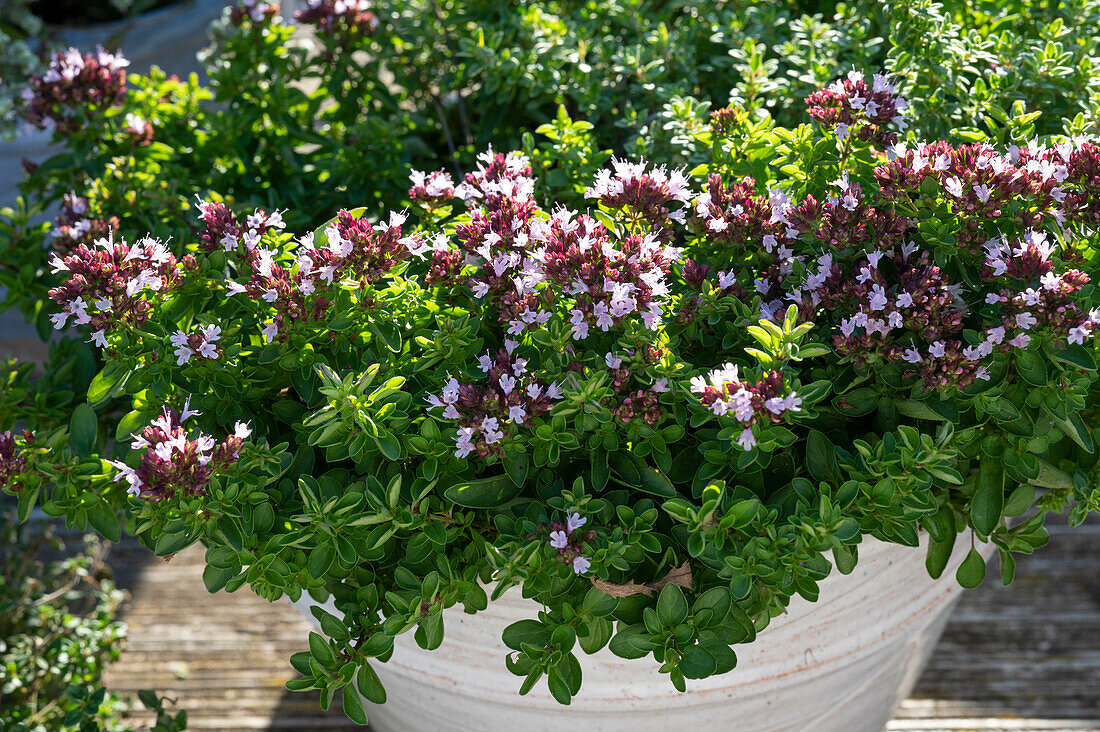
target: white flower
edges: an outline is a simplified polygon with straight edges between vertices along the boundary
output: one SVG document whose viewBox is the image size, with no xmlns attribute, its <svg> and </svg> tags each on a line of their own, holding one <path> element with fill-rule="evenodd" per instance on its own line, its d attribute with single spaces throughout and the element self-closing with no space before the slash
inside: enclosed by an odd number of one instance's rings
<svg viewBox="0 0 1100 732">
<path fill-rule="evenodd" d="M 567 533 L 559 530 L 550 532 L 550 545 L 557 549 L 565 549 L 569 544 L 569 539 Z"/>
<path fill-rule="evenodd" d="M 266 324 L 262 331 L 266 343 L 271 343 L 278 334 L 279 330 L 275 322 L 271 322 Z"/>
<path fill-rule="evenodd" d="M 872 286 L 872 292 L 869 301 L 871 310 L 876 311 L 884 309 L 888 301 L 884 288 L 878 284 Z"/>
<path fill-rule="evenodd" d="M 235 429 L 234 433 L 237 438 L 243 440 L 247 438 L 253 433 L 248 423 L 238 421 L 235 424 Z"/>
<path fill-rule="evenodd" d="M 1083 344 L 1085 338 L 1090 335 L 1089 329 L 1083 326 L 1078 326 L 1070 329 L 1068 339 L 1069 343 L 1074 344 Z"/>
<path fill-rule="evenodd" d="M 459 458 L 465 458 L 474 448 L 472 437 L 475 431 L 474 427 L 465 427 L 459 429 L 456 436 L 456 448 L 455 456 Z"/>
<path fill-rule="evenodd" d="M 573 571 L 578 575 L 586 573 L 592 564 L 589 559 L 583 556 L 579 556 L 573 559 Z"/>
<path fill-rule="evenodd" d="M 568 515 L 567 520 L 567 531 L 570 535 L 577 529 L 586 524 L 587 518 L 575 512 Z"/>
<path fill-rule="evenodd" d="M 756 444 L 756 440 L 751 429 L 749 428 L 745 428 L 738 438 L 737 443 L 746 451 L 750 451 Z"/>
<path fill-rule="evenodd" d="M 944 188 L 948 193 L 957 198 L 962 197 L 963 193 L 962 183 L 960 181 L 957 177 L 952 176 L 944 179 Z"/>
<path fill-rule="evenodd" d="M 1023 312 L 1016 315 L 1015 319 L 1017 327 L 1026 330 L 1030 329 L 1030 327 L 1038 322 L 1036 318 L 1029 312 Z"/>
</svg>

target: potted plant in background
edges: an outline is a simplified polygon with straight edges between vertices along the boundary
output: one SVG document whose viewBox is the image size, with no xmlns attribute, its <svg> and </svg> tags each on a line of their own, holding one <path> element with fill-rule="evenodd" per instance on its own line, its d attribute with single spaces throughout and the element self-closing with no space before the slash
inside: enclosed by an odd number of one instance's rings
<svg viewBox="0 0 1100 732">
<path fill-rule="evenodd" d="M 623 729 L 736 718 L 742 727 L 868 729 L 883 723 L 913 680 L 953 594 L 949 580 L 916 579 L 918 570 L 977 586 L 995 549 L 1005 583 L 1012 580 L 1014 558 L 1045 543 L 1044 514 L 1069 508 L 1075 523 L 1095 509 L 1095 328 L 1100 319 L 1093 287 L 1100 147 L 1081 140 L 1029 146 L 1035 116 L 1018 107 L 991 128 L 997 144 L 897 143 L 908 109 L 887 78 L 854 72 L 807 98 L 809 123 L 788 129 L 734 107 L 717 111 L 697 141 L 709 159 L 691 174 L 619 159 L 590 178 L 541 155 L 538 174 L 524 154 L 487 152 L 461 181 L 442 171 L 412 174 L 411 211 L 370 219 L 350 209 L 312 231 L 290 233 L 278 207 L 239 212 L 213 197 L 197 205 L 199 232 L 173 254 L 160 240 L 115 237 L 55 255 L 54 327 L 81 327 L 104 363 L 67 426 L 8 438 L 8 487 L 21 502 L 117 537 L 124 523 L 160 556 L 203 542 L 210 591 L 243 587 L 308 608 L 321 629 L 291 662 L 302 675 L 289 689 L 319 688 L 326 706 L 338 694 L 349 718 L 366 721 L 365 705 L 400 696 L 372 713 L 380 729 L 466 724 L 473 728 L 593 721 Z M 797 680 L 793 688 L 756 670 L 779 659 L 750 650 L 775 631 Z M 554 169 L 585 194 L 583 211 L 555 205 Z M 494 661 L 515 675 L 520 696 L 507 696 L 480 671 Z M 479 649 L 459 666 L 445 665 L 451 634 Z M 846 649 L 792 637 L 827 624 Z M 751 697 L 762 692 L 801 701 L 760 712 Z M 620 687 L 637 669 L 668 685 Z M 865 686 L 888 657 L 890 688 Z M 549 134 L 585 133 L 562 113 Z M 886 645 L 860 642 L 873 629 Z M 497 648 L 479 639 L 500 630 Z"/>
</svg>

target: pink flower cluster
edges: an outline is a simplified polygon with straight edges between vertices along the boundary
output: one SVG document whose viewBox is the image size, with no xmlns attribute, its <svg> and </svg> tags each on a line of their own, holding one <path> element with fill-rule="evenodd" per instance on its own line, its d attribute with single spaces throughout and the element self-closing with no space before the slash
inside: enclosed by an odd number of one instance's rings
<svg viewBox="0 0 1100 732">
<path fill-rule="evenodd" d="M 660 402 L 660 394 L 670 391 L 667 379 L 659 379 L 647 388 L 632 388 L 638 380 L 634 371 L 623 363 L 623 359 L 609 352 L 603 357 L 611 377 L 611 387 L 616 396 L 608 405 L 615 419 L 626 426 L 636 421 L 654 428 L 669 416 Z M 643 360 L 651 364 L 660 362 L 662 351 L 656 347 L 651 346 L 643 350 Z"/>
<path fill-rule="evenodd" d="M 985 144 L 954 146 L 944 142 L 909 147 L 898 144 L 891 152 L 895 159 L 876 169 L 874 175 L 880 187 L 880 196 L 887 201 L 915 202 L 921 208 L 930 208 L 932 204 L 922 192 L 922 183 L 929 179 L 935 181 L 957 217 L 958 226 L 954 236 L 959 246 L 977 252 L 984 241 L 997 232 L 996 222 L 1003 218 L 1015 228 L 1038 229 L 1052 223 L 1066 222 L 1067 201 L 1064 186 L 1069 177 L 1067 164 L 1072 146 L 1057 146 L 1053 149 L 1010 147 L 1006 155 Z"/>
<path fill-rule="evenodd" d="M 247 423 L 237 422 L 233 433 L 219 443 L 212 437 L 201 432 L 190 434 L 184 426 L 188 418 L 201 414 L 190 410 L 188 401 L 181 414 L 165 406 L 161 416 L 145 427 L 141 433 L 132 435 L 131 450 L 143 450 L 139 466 L 133 468 L 121 461 L 108 461 L 118 470 L 114 482 L 126 481 L 130 495 L 157 502 L 175 496 L 188 497 L 205 495 L 211 478 L 217 472 L 233 465 L 237 462 L 243 441 L 252 434 Z"/>
<path fill-rule="evenodd" d="M 171 337 L 171 343 L 174 348 L 178 366 L 189 362 L 194 357 L 210 360 L 218 360 L 221 354 L 217 345 L 221 337 L 221 329 L 218 325 L 212 324 L 201 328 L 197 332 L 189 334 L 181 330 L 177 330 Z"/>
<path fill-rule="evenodd" d="M 839 250 L 848 249 L 877 248 L 883 249 L 902 244 L 910 221 L 905 217 L 898 214 L 889 206 L 883 206 L 866 196 L 860 184 L 850 181 L 846 173 L 831 184 L 836 190 L 821 203 L 811 195 L 790 211 L 789 221 L 799 236 L 809 237 L 821 246 Z"/>
<path fill-rule="evenodd" d="M 246 294 L 252 299 L 269 303 L 275 312 L 262 331 L 267 342 L 271 342 L 291 324 L 298 321 L 317 321 L 323 317 L 331 303 L 331 296 L 339 283 L 364 288 L 377 281 L 399 263 L 413 254 L 421 255 L 437 244 L 427 243 L 418 235 L 403 236 L 401 228 L 407 216 L 392 212 L 388 221 L 372 226 L 366 219 L 358 219 L 347 210 L 341 210 L 334 221 L 324 229 L 324 243 L 315 244 L 312 232 L 301 238 L 293 262 L 279 262 L 277 251 L 260 246 L 263 236 L 285 228 L 280 212 L 267 213 L 258 209 L 242 223 L 228 207 L 221 203 L 199 202 L 200 220 L 205 226 L 199 236 L 203 250 L 223 249 L 239 255 L 252 272 L 246 285 L 227 280 L 226 289 L 228 295 Z"/>
<path fill-rule="evenodd" d="M 279 13 L 280 7 L 279 3 L 267 2 L 263 0 L 244 0 L 238 5 L 230 10 L 230 21 L 236 26 L 242 26 L 246 19 L 257 25 L 262 24 L 273 19 Z"/>
<path fill-rule="evenodd" d="M 647 170 L 646 162 L 635 163 L 614 158 L 611 169 L 604 168 L 599 171 L 593 183 L 586 191 L 587 197 L 610 209 L 624 211 L 631 222 L 643 222 L 647 224 L 651 232 L 664 238 L 670 236 L 669 227 L 671 222 L 683 224 L 688 204 L 692 197 L 688 179 L 685 173 L 679 170 L 668 172 L 664 166 L 656 166 Z"/>
<path fill-rule="evenodd" d="M 628 316 L 639 315 L 647 328 L 656 329 L 663 315 L 662 301 L 669 293 L 667 278 L 673 262 L 680 258 L 680 251 L 663 243 L 652 233 L 631 234 L 616 245 L 603 225 L 588 215 L 574 216 L 573 212 L 562 209 L 547 220 L 534 221 L 530 227 L 531 239 L 542 246 L 540 254 L 542 265 L 538 278 L 552 281 L 570 306 L 573 339 L 585 340 L 593 329 L 606 331 L 621 324 Z"/>
<path fill-rule="evenodd" d="M 595 531 L 581 532 L 577 531 L 587 522 L 587 518 L 581 516 L 577 513 L 570 513 L 565 522 L 554 521 L 550 524 L 549 539 L 550 546 L 558 551 L 559 557 L 563 563 L 570 565 L 574 573 L 578 575 L 586 573 L 591 565 L 591 561 L 583 555 L 583 542 L 595 539 Z"/>
<path fill-rule="evenodd" d="M 863 72 L 853 70 L 844 78 L 836 81 L 825 89 L 812 93 L 806 100 L 809 115 L 824 126 L 835 129 L 839 139 L 844 140 L 850 135 L 881 147 L 895 144 L 897 133 L 888 129 L 888 125 L 893 124 L 898 131 L 903 131 L 908 127 L 905 113 L 908 107 L 906 100 L 895 93 L 895 88 L 884 75 L 874 74 L 870 86 L 866 83 Z"/>
<path fill-rule="evenodd" d="M 338 213 L 336 221 L 328 226 L 324 232 L 327 242 L 324 247 L 305 247 L 298 260 L 300 276 L 304 287 L 307 279 L 312 283 L 324 282 L 326 286 L 341 281 L 357 282 L 360 287 L 365 287 L 378 280 L 398 263 L 425 247 L 420 235 L 403 236 L 402 227 L 407 219 L 404 213 L 391 212 L 388 221 L 372 226 L 366 219 L 356 219 L 349 211 L 343 210 Z"/>
<path fill-rule="evenodd" d="M 776 371 L 769 371 L 756 383 L 740 380 L 738 365 L 727 364 L 705 375 L 691 378 L 691 392 L 699 394 L 703 405 L 717 416 L 730 415 L 744 428 L 737 442 L 747 452 L 756 445 L 756 438 L 751 428 L 759 421 L 780 422 L 784 413 L 801 411 L 802 399 L 793 391 L 784 392 L 783 374 Z"/>
<path fill-rule="evenodd" d="M 239 250 L 242 245 L 249 252 L 255 249 L 264 235 L 272 231 L 285 229 L 285 224 L 279 211 L 268 213 L 261 209 L 257 209 L 246 217 L 243 225 L 232 210 L 223 203 L 200 201 L 196 205 L 199 215 L 199 220 L 203 227 L 199 235 L 201 249 L 206 252 L 212 252 L 220 249 L 228 252 Z"/>
<path fill-rule="evenodd" d="M 15 437 L 11 431 L 0 432 L 0 488 L 9 488 L 18 490 L 20 486 L 16 482 L 16 478 L 27 469 L 27 460 L 20 452 L 20 447 L 16 442 Z M 33 437 L 29 432 L 23 431 L 24 444 L 29 445 L 33 443 Z"/>
<path fill-rule="evenodd" d="M 126 114 L 123 128 L 123 132 L 132 144 L 139 146 L 147 145 L 151 143 L 154 135 L 154 129 L 151 123 L 136 113 L 131 112 Z"/>
<path fill-rule="evenodd" d="M 32 76 L 23 94 L 26 107 L 23 113 L 30 122 L 41 129 L 54 125 L 62 134 L 72 134 L 86 123 L 80 109 L 103 109 L 120 104 L 125 94 L 126 68 L 130 63 L 119 54 L 111 54 L 100 48 L 93 54 L 82 55 L 78 49 L 72 48 L 55 54 L 45 74 Z"/>
<path fill-rule="evenodd" d="M 62 206 L 57 219 L 53 245 L 55 250 L 63 255 L 68 253 L 80 245 L 91 245 L 97 240 L 111 238 L 118 230 L 119 222 L 116 216 L 105 219 L 88 216 L 89 206 L 87 199 L 77 196 L 74 191 L 63 195 Z"/>
<path fill-rule="evenodd" d="M 442 241 L 434 243 L 428 284 L 468 284 L 474 298 L 492 305 L 511 338 L 541 327 L 552 317 L 552 307 L 563 299 L 569 310 L 574 339 L 586 339 L 593 330 L 607 331 L 635 314 L 650 328 L 657 327 L 663 311 L 660 303 L 668 294 L 667 276 L 681 252 L 664 242 L 664 233 L 655 230 L 630 233 L 616 243 L 605 226 L 589 216 L 562 209 L 546 218 L 533 199 L 533 180 L 528 162 L 520 153 L 501 154 L 490 151 L 479 156 L 479 170 L 468 175 L 455 192 L 472 210 L 469 222 L 455 226 L 460 251 L 452 250 Z M 477 268 L 469 279 L 460 278 L 466 264 Z M 623 191 L 634 191 L 636 187 L 626 186 Z"/>
<path fill-rule="evenodd" d="M 507 340 L 506 345 L 494 358 L 487 354 L 479 357 L 480 368 L 488 376 L 484 384 L 462 384 L 450 377 L 439 395 L 430 395 L 427 399 L 432 408 L 442 409 L 441 417 L 456 421 L 459 426 L 455 439 L 457 457 L 464 458 L 472 452 L 484 457 L 492 454 L 501 455 L 502 441 L 515 432 L 517 427 L 531 419 L 549 412 L 555 400 L 562 398 L 562 392 L 557 384 L 546 384 L 527 370 L 528 360 L 515 355 L 516 342 Z"/>
<path fill-rule="evenodd" d="M 69 272 L 68 279 L 61 285 L 48 291 L 50 298 L 62 308 L 50 317 L 56 330 L 64 328 L 71 316 L 77 325 L 89 325 L 93 332 L 92 342 L 101 347 L 107 347 L 106 334 L 116 328 L 140 326 L 147 318 L 152 306 L 143 297 L 145 292 L 164 292 L 179 284 L 180 276 L 176 259 L 161 242 L 147 237 L 129 247 L 124 240 L 116 243 L 109 239 L 99 239 L 93 248 L 82 244 L 66 256 L 53 255 L 50 261 L 52 272 Z M 187 266 L 192 260 L 186 256 L 182 265 Z"/>
<path fill-rule="evenodd" d="M 1089 278 L 1073 269 L 1059 275 L 1051 271 L 1045 235 L 1030 233 L 1014 249 L 1001 240 L 987 242 L 986 279 L 1004 285 L 986 295 L 983 304 L 994 309 L 994 316 L 985 319 L 983 341 L 971 344 L 962 335 L 971 307 L 962 299 L 962 288 L 951 283 L 927 252 L 919 252 L 915 244 L 904 245 L 895 250 L 865 252 L 865 258 L 856 261 L 854 281 L 834 275 L 839 268 L 828 254 L 819 259 L 819 270 L 809 276 L 803 288 L 793 290 L 803 298 L 807 293 L 834 313 L 841 329 L 832 342 L 838 352 L 863 366 L 876 357 L 901 365 L 904 373 L 921 377 L 926 388 L 965 387 L 977 380 L 989 379 L 988 357 L 997 352 L 1028 348 L 1036 327 L 1078 343 L 1093 332 L 1094 314 L 1085 315 L 1073 299 Z M 1026 272 L 1024 283 L 1040 278 L 1040 288 L 1007 288 L 1013 272 Z"/>
<path fill-rule="evenodd" d="M 361 35 L 373 35 L 381 24 L 372 9 L 372 4 L 367 0 L 307 0 L 305 8 L 295 11 L 295 19 L 301 23 L 316 25 L 321 31 L 332 32 L 341 31 Z"/>
<path fill-rule="evenodd" d="M 434 210 L 452 201 L 456 194 L 456 190 L 454 182 L 450 175 L 443 171 L 437 171 L 426 173 L 414 169 L 410 175 L 412 186 L 408 192 L 411 201 L 430 210 Z"/>
</svg>

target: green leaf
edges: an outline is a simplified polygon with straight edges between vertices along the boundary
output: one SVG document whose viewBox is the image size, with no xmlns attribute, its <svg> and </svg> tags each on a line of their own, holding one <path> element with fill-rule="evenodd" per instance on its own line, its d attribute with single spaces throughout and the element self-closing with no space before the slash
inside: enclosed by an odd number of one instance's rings
<svg viewBox="0 0 1100 732">
<path fill-rule="evenodd" d="M 455 504 L 469 508 L 483 509 L 497 507 L 505 504 L 519 494 L 521 488 L 508 475 L 504 474 L 476 480 L 460 482 L 447 488 L 444 492 L 444 497 Z"/>
<path fill-rule="evenodd" d="M 644 465 L 639 472 L 641 484 L 638 486 L 641 491 L 666 498 L 671 498 L 677 496 L 677 491 L 671 482 L 664 474 L 657 470 Z"/>
<path fill-rule="evenodd" d="M 556 701 L 563 705 L 570 705 L 572 697 L 569 686 L 556 667 L 550 669 L 547 675 L 548 686 L 549 690 Z"/>
<path fill-rule="evenodd" d="M 525 449 L 512 447 L 505 450 L 505 454 L 502 462 L 506 472 L 516 486 L 523 486 L 525 482 L 529 467 L 529 458 Z"/>
<path fill-rule="evenodd" d="M 948 417 L 941 413 L 941 410 L 936 409 L 930 401 L 906 400 L 900 400 L 895 403 L 897 408 L 898 412 L 905 416 L 917 419 L 921 419 L 937 421 L 951 421 Z M 937 407 L 941 405 L 936 404 Z"/>
<path fill-rule="evenodd" d="M 729 612 L 732 604 L 732 598 L 727 587 L 722 586 L 711 588 L 698 596 L 692 608 L 692 613 L 695 618 L 696 627 L 703 628 L 712 627 L 721 623 Z"/>
<path fill-rule="evenodd" d="M 98 426 L 98 417 L 92 408 L 87 403 L 78 405 L 74 410 L 70 422 L 70 434 L 74 451 L 81 456 L 89 455 L 96 442 Z"/>
<path fill-rule="evenodd" d="M 1024 484 L 1017 487 L 1009 496 L 1005 503 L 1003 515 L 1012 517 L 1021 515 L 1030 508 L 1034 500 L 1036 492 L 1034 486 L 1028 484 Z"/>
<path fill-rule="evenodd" d="M 628 453 L 620 451 L 608 454 L 608 463 L 611 469 L 626 485 L 634 487 L 640 487 L 642 480 L 641 469 L 645 464 Z"/>
<path fill-rule="evenodd" d="M 986 566 L 982 557 L 973 547 L 969 552 L 966 558 L 959 567 L 956 573 L 957 580 L 962 587 L 970 589 L 978 587 L 984 579 L 986 570 Z"/>
<path fill-rule="evenodd" d="M 1080 345 L 1074 344 L 1065 349 L 1052 354 L 1052 358 L 1054 359 L 1088 371 L 1093 371 L 1097 370 L 1097 366 L 1093 356 L 1090 352 Z"/>
<path fill-rule="evenodd" d="M 675 584 L 669 583 L 664 586 L 659 595 L 656 609 L 658 617 L 665 628 L 672 628 L 684 622 L 687 617 L 689 609 L 687 600 L 679 586 Z"/>
<path fill-rule="evenodd" d="M 367 725 L 367 716 L 361 699 L 353 687 L 350 684 L 344 687 L 342 694 L 342 705 L 344 713 L 349 719 L 359 725 Z"/>
<path fill-rule="evenodd" d="M 541 648 L 550 642 L 550 631 L 546 625 L 536 619 L 524 619 L 508 625 L 502 633 L 502 639 L 506 646 L 514 650 L 519 651 L 524 643 Z"/>
<path fill-rule="evenodd" d="M 1010 552 L 1002 548 L 998 547 L 998 552 L 1000 560 L 1000 572 L 1003 585 L 1007 586 L 1011 584 L 1014 578 L 1016 565 L 1015 559 Z"/>
<path fill-rule="evenodd" d="M 388 431 L 373 438 L 382 453 L 388 460 L 393 461 L 401 460 L 404 456 L 404 450 L 399 439 Z"/>
<path fill-rule="evenodd" d="M 590 619 L 587 624 L 588 634 L 578 638 L 578 642 L 581 647 L 586 653 L 591 654 L 596 653 L 608 643 L 612 636 L 614 628 L 612 622 L 606 618 L 602 617 L 595 617 Z"/>
<path fill-rule="evenodd" d="M 1033 351 L 1021 351 L 1016 354 L 1015 368 L 1016 372 L 1023 380 L 1032 385 L 1042 387 L 1047 385 L 1047 374 L 1045 362 L 1039 354 Z"/>
<path fill-rule="evenodd" d="M 387 696 L 385 689 L 375 671 L 368 663 L 364 662 L 360 667 L 356 675 L 356 687 L 361 695 L 369 701 L 376 704 L 385 704 Z"/>
<path fill-rule="evenodd" d="M 978 532 L 985 536 L 990 536 L 999 524 L 1004 506 L 1004 470 L 999 463 L 989 458 L 985 458 L 980 462 L 976 488 L 970 508 L 971 523 Z"/>
<path fill-rule="evenodd" d="M 335 669 L 336 665 L 336 657 L 327 639 L 318 633 L 314 632 L 309 632 L 309 647 L 312 657 L 316 660 L 318 664 L 327 669 Z"/>
<path fill-rule="evenodd" d="M 834 401 L 834 407 L 851 417 L 856 417 L 868 414 L 876 408 L 879 400 L 879 394 L 873 389 L 865 387 L 837 396 Z"/>
<path fill-rule="evenodd" d="M 238 573 L 233 568 L 216 567 L 207 563 L 203 571 L 203 580 L 208 592 L 215 593 L 224 588 L 227 583 Z"/>
<path fill-rule="evenodd" d="M 154 546 L 154 553 L 160 556 L 166 556 L 177 552 L 185 548 L 195 541 L 196 538 L 183 531 L 177 532 L 169 532 L 161 534 L 158 538 Z"/>
<path fill-rule="evenodd" d="M 388 320 L 372 320 L 369 326 L 370 330 L 383 342 L 387 349 L 395 353 L 401 353 L 403 342 L 401 332 L 397 325 Z"/>
<path fill-rule="evenodd" d="M 310 576 L 315 579 L 320 579 L 324 577 L 330 568 L 335 557 L 335 549 L 332 543 L 325 542 L 319 545 L 310 551 L 307 566 L 307 570 Z"/>
<path fill-rule="evenodd" d="M 952 522 L 950 530 L 943 539 L 930 538 L 926 560 L 926 568 L 930 576 L 934 579 L 938 579 L 944 572 L 952 554 L 956 539 L 956 533 Z"/>
<path fill-rule="evenodd" d="M 121 391 L 131 374 L 130 370 L 115 361 L 107 364 L 93 379 L 89 386 L 88 393 L 88 402 L 94 408 L 102 405 Z"/>
<path fill-rule="evenodd" d="M 837 482 L 840 477 L 835 448 L 826 436 L 818 430 L 810 430 L 807 436 L 806 456 L 808 469 L 812 476 L 819 481 Z"/>
<path fill-rule="evenodd" d="M 1048 410 L 1045 410 L 1057 426 L 1069 437 L 1083 449 L 1087 452 L 1091 454 L 1095 452 L 1095 445 L 1090 431 L 1078 413 L 1071 414 L 1068 419 L 1062 419 L 1057 416 Z"/>
<path fill-rule="evenodd" d="M 691 645 L 684 650 L 680 665 L 680 669 L 686 678 L 695 679 L 701 679 L 713 675 L 717 669 L 716 659 L 700 645 Z"/>
<path fill-rule="evenodd" d="M 121 537 L 121 524 L 119 516 L 113 508 L 106 500 L 97 497 L 94 502 L 88 509 L 88 519 L 93 528 L 109 541 L 118 542 Z"/>
<path fill-rule="evenodd" d="M 616 656 L 627 659 L 638 659 L 647 656 L 652 649 L 652 645 L 642 625 L 622 627 L 615 635 L 610 642 L 608 648 Z"/>
</svg>

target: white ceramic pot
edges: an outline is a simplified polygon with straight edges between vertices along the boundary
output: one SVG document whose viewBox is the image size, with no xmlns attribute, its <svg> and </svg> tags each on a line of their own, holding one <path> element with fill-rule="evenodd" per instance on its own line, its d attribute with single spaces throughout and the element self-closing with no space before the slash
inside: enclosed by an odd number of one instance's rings
<svg viewBox="0 0 1100 732">
<path fill-rule="evenodd" d="M 442 730 L 610 730 L 636 732 L 648 730 L 695 730 L 866 732 L 882 730 L 900 702 L 908 696 L 929 656 L 961 591 L 953 575 L 966 553 L 961 541 L 941 581 L 930 580 L 924 567 L 925 547 L 913 549 L 864 538 L 856 571 L 846 576 L 835 572 L 821 583 L 820 600 L 814 604 L 795 597 L 786 615 L 775 618 L 751 645 L 735 646 L 739 665 L 727 675 L 689 682 L 687 693 L 676 692 L 651 658 L 624 661 L 605 650 L 591 656 L 579 653 L 584 685 L 569 707 L 558 705 L 542 683 L 523 698 L 516 693 L 521 680 L 506 671 L 501 631 L 512 622 L 536 616 L 537 606 L 514 590 L 473 617 L 456 608 L 445 614 L 445 641 L 434 653 L 420 650 L 409 633 L 398 638 L 391 661 L 373 666 L 389 692 L 385 706 L 368 705 L 371 727 L 379 732 Z M 294 606 L 313 622 L 309 607 L 317 603 L 306 596 Z"/>
</svg>

